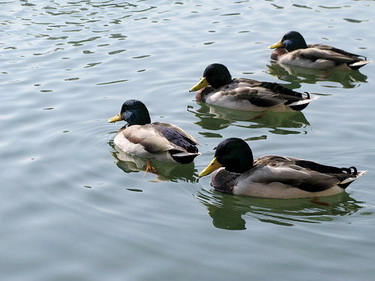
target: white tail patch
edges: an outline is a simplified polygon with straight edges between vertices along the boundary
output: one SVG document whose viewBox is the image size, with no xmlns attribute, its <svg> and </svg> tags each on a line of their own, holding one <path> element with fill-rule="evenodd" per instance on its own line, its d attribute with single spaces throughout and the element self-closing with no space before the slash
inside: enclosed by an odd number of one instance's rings
<svg viewBox="0 0 375 281">
<path fill-rule="evenodd" d="M 293 106 L 307 104 L 314 100 L 318 99 L 320 97 L 311 97 L 311 98 L 298 101 L 292 103 L 287 106 Z"/>
<path fill-rule="evenodd" d="M 368 61 L 364 60 L 363 61 L 359 61 L 349 65 L 351 67 L 357 69 L 371 62 L 372 61 Z"/>
<path fill-rule="evenodd" d="M 181 152 L 179 153 L 173 154 L 174 157 L 181 157 L 194 156 L 198 156 L 202 154 L 198 152 L 196 153 Z"/>
<path fill-rule="evenodd" d="M 353 181 L 362 176 L 366 174 L 368 172 L 365 170 L 363 171 L 359 171 L 358 170 L 357 175 L 354 176 L 346 179 L 339 183 L 341 184 L 345 184 L 353 182 Z"/>
</svg>

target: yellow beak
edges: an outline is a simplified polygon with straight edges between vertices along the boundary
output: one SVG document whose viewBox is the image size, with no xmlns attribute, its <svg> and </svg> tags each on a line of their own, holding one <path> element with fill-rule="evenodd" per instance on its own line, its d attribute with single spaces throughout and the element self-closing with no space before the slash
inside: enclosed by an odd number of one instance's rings
<svg viewBox="0 0 375 281">
<path fill-rule="evenodd" d="M 196 91 L 208 86 L 209 84 L 206 79 L 205 77 L 202 77 L 200 81 L 188 91 L 191 92 Z"/>
<path fill-rule="evenodd" d="M 199 177 L 202 177 L 207 175 L 211 173 L 216 170 L 222 166 L 218 161 L 217 161 L 216 156 L 211 162 L 199 175 Z"/>
<path fill-rule="evenodd" d="M 122 119 L 122 117 L 120 113 L 118 114 L 113 117 L 109 119 L 108 120 L 109 123 L 118 122 L 116 121 L 121 121 Z"/>
<path fill-rule="evenodd" d="M 271 49 L 274 49 L 283 47 L 283 44 L 281 40 L 276 43 L 268 47 Z"/>
</svg>

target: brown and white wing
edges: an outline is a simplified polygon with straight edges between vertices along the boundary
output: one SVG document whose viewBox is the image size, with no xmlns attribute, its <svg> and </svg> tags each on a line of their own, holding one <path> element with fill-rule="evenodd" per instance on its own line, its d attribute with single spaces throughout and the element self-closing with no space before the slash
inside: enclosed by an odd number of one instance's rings
<svg viewBox="0 0 375 281">
<path fill-rule="evenodd" d="M 151 123 L 146 125 L 134 125 L 127 128 L 121 132 L 126 139 L 130 142 L 134 144 L 139 144 L 143 146 L 146 151 L 153 153 L 164 152 L 174 148 L 167 139 L 163 136 L 156 130 L 154 128 Z"/>
<path fill-rule="evenodd" d="M 319 45 L 314 45 L 318 47 L 314 47 L 305 49 L 300 49 L 293 52 L 296 56 L 306 59 L 308 59 L 312 61 L 323 60 L 323 59 L 335 62 L 337 65 L 344 64 L 350 64 L 362 60 L 353 54 L 348 53 L 346 54 L 339 52 L 334 51 L 334 49 L 324 48 L 326 49 L 319 48 Z"/>
<path fill-rule="evenodd" d="M 161 122 L 156 122 L 153 124 L 158 124 L 165 127 L 170 128 L 174 130 L 180 134 L 184 137 L 190 140 L 192 143 L 197 144 L 198 144 L 197 140 L 191 135 L 181 128 L 175 125 L 169 123 Z"/>
<path fill-rule="evenodd" d="M 257 181 L 269 184 L 273 182 L 278 182 L 286 185 L 295 187 L 308 192 L 318 192 L 326 190 L 340 184 L 347 179 L 354 176 L 349 172 L 345 172 L 345 169 L 319 164 L 314 162 L 295 158 L 278 156 L 266 156 L 255 160 L 255 164 L 261 167 L 257 173 L 258 174 Z"/>
</svg>

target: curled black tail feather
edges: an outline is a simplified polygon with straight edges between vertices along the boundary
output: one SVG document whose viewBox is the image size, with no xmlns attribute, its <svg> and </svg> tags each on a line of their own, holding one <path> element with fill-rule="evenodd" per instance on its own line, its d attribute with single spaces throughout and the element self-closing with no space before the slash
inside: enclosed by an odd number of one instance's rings
<svg viewBox="0 0 375 281">
<path fill-rule="evenodd" d="M 307 95 L 306 99 L 310 99 L 310 94 L 307 92 L 305 92 L 303 93 Z"/>
<path fill-rule="evenodd" d="M 356 167 L 352 166 L 348 168 L 341 168 L 342 172 L 345 173 L 356 176 L 358 173 L 358 171 Z"/>
</svg>

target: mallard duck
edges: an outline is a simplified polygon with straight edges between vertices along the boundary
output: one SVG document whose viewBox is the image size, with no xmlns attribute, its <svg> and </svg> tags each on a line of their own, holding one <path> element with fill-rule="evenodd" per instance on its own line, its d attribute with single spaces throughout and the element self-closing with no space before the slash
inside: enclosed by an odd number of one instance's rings
<svg viewBox="0 0 375 281">
<path fill-rule="evenodd" d="M 326 45 L 318 44 L 307 45 L 302 35 L 298 32 L 294 31 L 290 31 L 283 36 L 281 40 L 268 47 L 275 50 L 272 54 L 270 58 L 282 64 L 292 65 L 314 69 L 327 69 L 334 68 L 351 69 L 356 70 L 369 63 L 365 57 Z"/>
<path fill-rule="evenodd" d="M 197 141 L 189 134 L 182 129 L 174 125 L 167 123 L 157 122 L 151 123 L 149 112 L 145 105 L 140 101 L 132 99 L 124 102 L 121 109 L 120 113 L 108 120 L 110 123 L 123 120 L 128 124 L 120 129 L 114 139 L 114 144 L 123 152 L 149 159 L 156 159 L 162 161 L 172 162 L 184 164 L 192 162 L 196 156 L 200 155 L 197 146 Z"/>
<path fill-rule="evenodd" d="M 235 78 L 233 79 L 227 67 L 222 64 L 215 63 L 207 66 L 199 83 L 192 87 L 189 92 L 198 91 L 196 95 L 197 101 L 237 110 L 250 111 L 299 111 L 303 109 L 314 99 L 307 93 L 305 97 L 300 93 L 291 90 L 276 83 L 266 82 L 262 82 L 250 79 L 242 78 Z"/>
<path fill-rule="evenodd" d="M 211 184 L 216 190 L 227 193 L 241 195 L 270 198 L 280 198 L 284 199 L 327 196 L 341 193 L 355 180 L 366 173 L 366 171 L 357 171 L 356 167 L 340 168 L 319 164 L 314 162 L 290 157 L 276 156 L 264 156 L 257 159 L 253 160 L 252 150 L 246 142 L 238 138 L 229 138 L 220 142 L 216 149 L 215 156 L 211 163 L 198 175 L 202 177 L 209 174 L 215 170 L 219 169 L 212 177 Z"/>
</svg>

